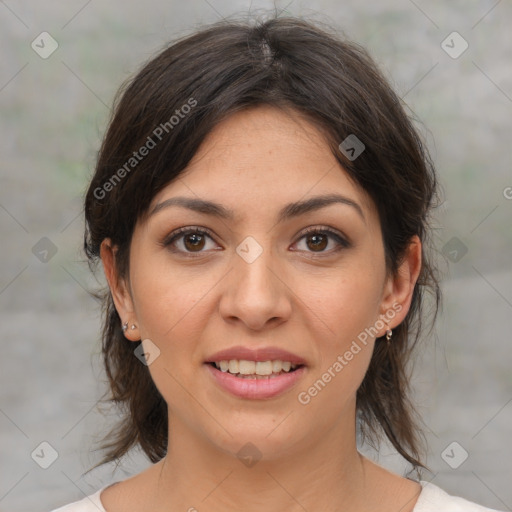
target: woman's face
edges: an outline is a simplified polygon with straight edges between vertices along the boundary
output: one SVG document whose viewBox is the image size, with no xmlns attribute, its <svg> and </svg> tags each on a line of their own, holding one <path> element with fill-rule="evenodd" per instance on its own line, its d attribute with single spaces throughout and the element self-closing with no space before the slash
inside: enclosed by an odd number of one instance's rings
<svg viewBox="0 0 512 512">
<path fill-rule="evenodd" d="M 131 242 L 129 285 L 113 285 L 114 298 L 121 318 L 138 327 L 125 335 L 135 341 L 142 338 L 152 378 L 169 406 L 171 427 L 192 432 L 197 439 L 234 454 L 251 441 L 263 457 L 272 458 L 321 440 L 335 425 L 352 433 L 355 414 L 355 394 L 367 370 L 376 337 L 386 334 L 385 319 L 393 329 L 406 315 L 419 266 L 419 244 L 398 278 L 386 277 L 383 242 L 375 206 L 363 190 L 350 181 L 316 128 L 296 115 L 293 119 L 279 111 L 265 106 L 234 114 L 212 131 L 183 174 L 154 197 L 146 220 L 137 224 Z M 210 362 L 233 359 L 245 362 L 230 364 L 229 371 L 250 373 L 249 380 L 215 368 Z M 283 373 L 276 359 L 304 364 L 293 372 Z M 254 373 L 282 372 L 279 377 L 254 378 Z M 216 356 L 217 352 L 241 347 L 247 351 Z M 109 276 L 109 264 L 106 245 L 101 252 Z M 197 208 L 187 207 L 184 200 L 195 201 Z M 198 205 L 203 201 L 219 206 Z M 321 197 L 332 198 L 322 205 Z"/>
</svg>

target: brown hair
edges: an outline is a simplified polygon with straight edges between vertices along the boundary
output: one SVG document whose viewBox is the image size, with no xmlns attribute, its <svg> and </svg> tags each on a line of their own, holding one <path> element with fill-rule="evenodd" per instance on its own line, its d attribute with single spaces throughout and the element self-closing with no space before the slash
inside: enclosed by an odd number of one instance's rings
<svg viewBox="0 0 512 512">
<path fill-rule="evenodd" d="M 376 448 L 383 432 L 398 452 L 417 469 L 425 466 L 421 461 L 421 431 L 416 422 L 416 413 L 409 398 L 408 360 L 423 328 L 426 292 L 432 293 L 435 321 L 441 301 L 437 272 L 428 255 L 428 215 L 438 194 L 434 166 L 404 106 L 364 49 L 355 43 L 343 40 L 332 30 L 302 19 L 273 17 L 253 23 L 246 21 L 222 21 L 176 41 L 153 58 L 119 91 L 110 123 L 99 152 L 96 169 L 85 198 L 86 225 L 84 247 L 92 269 L 98 261 L 101 241 L 109 237 L 117 248 L 116 267 L 120 278 L 128 276 L 130 242 L 136 222 L 144 217 L 154 195 L 180 174 L 196 152 L 204 138 L 220 121 L 236 111 L 264 104 L 301 113 L 322 130 L 336 158 L 352 179 L 370 195 L 378 210 L 385 251 L 386 268 L 389 273 L 396 273 L 412 236 L 418 235 L 423 245 L 421 273 L 415 287 L 409 312 L 403 322 L 394 329 L 392 342 L 388 348 L 383 338 L 377 338 L 367 373 L 357 393 L 358 433 Z M 110 388 L 110 400 L 121 408 L 124 417 L 104 441 L 105 456 L 102 462 L 115 461 L 138 444 L 153 463 L 166 455 L 168 432 L 167 405 L 153 383 L 148 370 L 134 355 L 134 344 L 125 338 L 110 292 L 106 290 L 104 296 L 103 357 Z M 355 159 L 348 158 L 338 145 L 350 135 L 354 135 L 365 144 L 365 150 Z M 133 153 L 151 140 L 157 144 L 142 160 L 131 161 Z"/>
</svg>

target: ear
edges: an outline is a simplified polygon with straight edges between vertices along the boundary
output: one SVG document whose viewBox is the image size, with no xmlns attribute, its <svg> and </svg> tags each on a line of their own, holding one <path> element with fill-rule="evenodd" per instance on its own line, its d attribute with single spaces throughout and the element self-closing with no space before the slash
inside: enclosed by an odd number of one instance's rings
<svg viewBox="0 0 512 512">
<path fill-rule="evenodd" d="M 122 323 L 128 323 L 128 327 L 124 334 L 126 338 L 132 341 L 139 341 L 138 332 L 138 327 L 132 329 L 132 325 L 137 326 L 133 303 L 128 284 L 125 279 L 119 278 L 116 267 L 115 262 L 117 247 L 113 246 L 110 239 L 104 239 L 100 247 L 100 254 L 105 274 L 117 312 L 121 319 Z"/>
<path fill-rule="evenodd" d="M 383 296 L 381 304 L 381 318 L 389 323 L 389 328 L 393 329 L 403 321 L 409 310 L 415 286 L 421 270 L 422 260 L 422 245 L 418 236 L 414 235 L 410 241 L 402 262 L 399 267 L 396 274 L 388 277 L 383 290 Z M 380 337 L 385 334 L 386 327 Z"/>
</svg>

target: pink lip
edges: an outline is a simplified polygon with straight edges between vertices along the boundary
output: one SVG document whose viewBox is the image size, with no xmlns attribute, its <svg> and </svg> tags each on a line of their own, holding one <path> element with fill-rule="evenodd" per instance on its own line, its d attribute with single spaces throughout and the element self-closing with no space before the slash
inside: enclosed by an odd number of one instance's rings
<svg viewBox="0 0 512 512">
<path fill-rule="evenodd" d="M 237 377 L 227 372 L 223 372 L 207 362 L 205 365 L 210 373 L 219 385 L 225 390 L 238 397 L 252 399 L 267 399 L 272 398 L 288 390 L 303 376 L 307 368 L 303 366 L 290 373 L 285 373 L 273 378 L 255 379 L 248 379 Z"/>
<path fill-rule="evenodd" d="M 277 347 L 269 347 L 256 349 L 252 349 L 242 346 L 237 346 L 219 351 L 208 357 L 205 362 L 219 362 L 223 360 L 233 360 L 265 361 L 273 361 L 275 360 L 288 361 L 294 364 L 306 364 L 305 360 L 297 355 Z"/>
</svg>

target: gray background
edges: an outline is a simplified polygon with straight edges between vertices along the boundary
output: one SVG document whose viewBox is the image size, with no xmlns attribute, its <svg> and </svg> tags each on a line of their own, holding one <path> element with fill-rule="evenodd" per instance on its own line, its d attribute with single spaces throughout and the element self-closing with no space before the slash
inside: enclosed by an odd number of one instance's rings
<svg viewBox="0 0 512 512">
<path fill-rule="evenodd" d="M 512 312 L 511 228 L 512 186 L 510 133 L 512 110 L 512 5 L 499 1 L 446 2 L 394 0 L 376 2 L 294 1 L 280 2 L 213 0 L 123 2 L 74 0 L 35 2 L 8 0 L 0 2 L 0 155 L 0 231 L 0 321 L 2 340 L 0 384 L 0 511 L 46 510 L 80 498 L 147 465 L 139 453 L 124 461 L 119 470 L 107 466 L 83 475 L 100 457 L 91 449 L 108 422 L 95 407 L 104 387 L 98 356 L 99 308 L 85 290 L 97 286 L 80 253 L 83 224 L 80 202 L 93 166 L 114 94 L 123 80 L 170 39 L 189 33 L 203 24 L 250 10 L 271 9 L 331 22 L 369 49 L 402 97 L 425 124 L 420 126 L 434 157 L 446 195 L 435 222 L 435 243 L 443 272 L 445 303 L 434 334 L 425 339 L 417 360 L 413 382 L 416 399 L 427 429 L 430 473 L 423 476 L 449 492 L 500 510 L 512 510 L 511 463 L 512 388 L 509 320 Z M 48 31 L 60 46 L 45 60 L 30 47 L 42 31 Z M 383 446 L 380 456 L 373 454 L 381 464 L 400 473 L 405 467 L 389 447 Z M 462 40 L 445 38 L 456 30 L 470 46 L 456 59 L 444 51 L 460 52 Z M 37 447 L 46 440 L 59 455 L 47 470 L 34 462 L 50 462 L 51 449 Z"/>
</svg>

